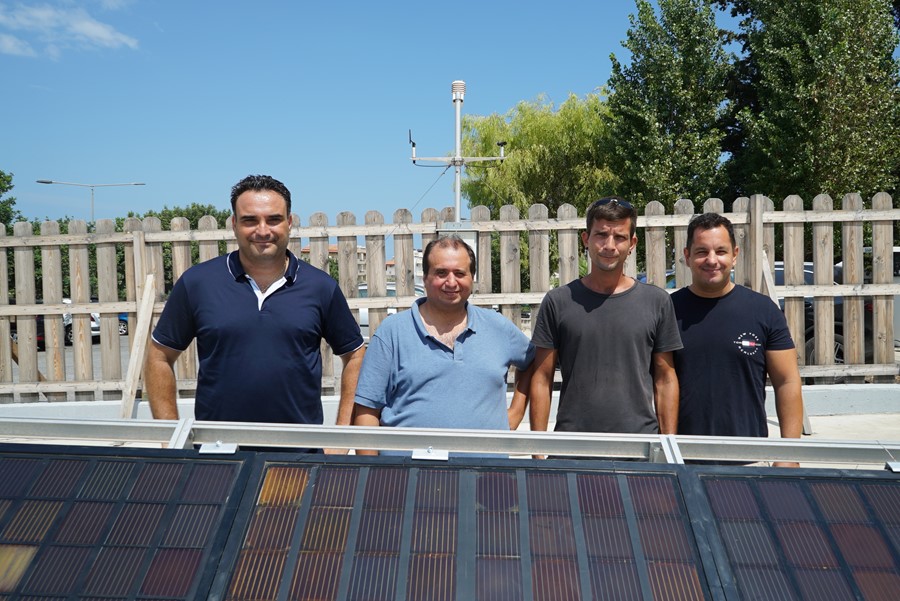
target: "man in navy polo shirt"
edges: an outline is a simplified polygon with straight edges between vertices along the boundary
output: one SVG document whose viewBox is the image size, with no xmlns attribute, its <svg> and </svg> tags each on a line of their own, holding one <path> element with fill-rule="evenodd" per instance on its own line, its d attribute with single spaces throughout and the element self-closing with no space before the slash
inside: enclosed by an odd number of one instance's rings
<svg viewBox="0 0 900 601">
<path fill-rule="evenodd" d="M 232 223 L 239 250 L 192 267 L 176 282 L 155 329 L 146 362 L 146 386 L 154 419 L 178 419 L 174 362 L 196 337 L 199 360 L 195 415 L 198 420 L 322 424 L 321 384 L 322 364 L 320 342 L 326 340 L 343 361 L 342 390 L 337 425 L 350 425 L 355 388 L 364 351 L 361 333 L 336 282 L 329 275 L 301 261 L 287 249 L 292 218 L 290 191 L 273 177 L 257 175 L 243 179 L 231 189 Z"/>
</svg>

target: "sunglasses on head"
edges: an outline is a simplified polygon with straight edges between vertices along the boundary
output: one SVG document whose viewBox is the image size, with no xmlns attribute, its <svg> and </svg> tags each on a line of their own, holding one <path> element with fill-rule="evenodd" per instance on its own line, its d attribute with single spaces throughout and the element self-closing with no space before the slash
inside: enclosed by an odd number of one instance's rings
<svg viewBox="0 0 900 601">
<path fill-rule="evenodd" d="M 594 202 L 589 208 L 589 210 L 609 204 L 616 206 L 621 206 L 627 209 L 633 209 L 633 205 L 626 200 L 613 197 L 605 197 L 607 198 L 602 198 Z"/>
</svg>

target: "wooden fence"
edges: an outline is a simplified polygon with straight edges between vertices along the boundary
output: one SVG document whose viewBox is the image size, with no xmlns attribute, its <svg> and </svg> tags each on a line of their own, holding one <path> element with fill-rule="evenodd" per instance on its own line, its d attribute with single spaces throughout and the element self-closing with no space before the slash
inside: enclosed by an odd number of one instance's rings
<svg viewBox="0 0 900 601">
<path fill-rule="evenodd" d="M 123 231 L 117 232 L 113 220 L 99 220 L 91 233 L 84 222 L 70 221 L 68 234 L 60 235 L 57 222 L 45 222 L 36 237 L 28 223 L 16 223 L 13 236 L 0 235 L 0 402 L 70 399 L 117 399 L 138 388 L 140 349 L 130 349 L 136 340 L 143 347 L 150 328 L 164 306 L 166 282 L 175 280 L 192 265 L 192 244 L 199 248 L 200 262 L 218 256 L 221 242 L 230 250 L 236 247 L 231 229 L 218 229 L 213 217 L 204 217 L 193 231 L 184 218 L 173 219 L 169 231 L 162 231 L 158 218 L 126 219 Z M 734 222 L 741 252 L 734 272 L 737 282 L 782 299 L 805 377 L 848 377 L 852 381 L 894 379 L 898 372 L 894 351 L 893 311 L 900 284 L 893 284 L 893 232 L 900 215 L 888 194 L 879 193 L 866 209 L 860 195 L 846 195 L 837 207 L 829 196 L 815 197 L 813 210 L 805 211 L 800 197 L 788 196 L 779 212 L 766 196 L 737 199 L 727 216 Z M 290 246 L 297 255 L 307 240 L 310 263 L 327 271 L 330 243 L 337 242 L 340 285 L 353 309 L 367 307 L 371 332 L 375 330 L 390 308 L 407 308 L 414 298 L 416 278 L 414 252 L 443 231 L 461 228 L 476 238 L 478 277 L 471 302 L 496 307 L 523 328 L 522 306 L 529 306 L 533 319 L 543 295 L 554 284 L 578 278 L 583 218 L 572 205 L 562 205 L 554 218 L 543 205 L 533 205 L 525 216 L 512 206 L 502 207 L 499 220 L 492 220 L 486 207 L 473 207 L 470 220 L 454 225 L 452 209 L 422 211 L 419 223 L 406 208 L 395 212 L 389 224 L 379 212 L 368 212 L 360 225 L 352 213 L 341 213 L 333 226 L 324 213 L 314 213 L 303 227 L 295 214 Z M 722 200 L 711 199 L 699 206 L 688 200 L 678 200 L 673 214 L 666 214 L 662 204 L 652 201 L 638 220 L 639 249 L 644 248 L 648 282 L 661 286 L 674 277 L 675 288 L 690 284 L 691 275 L 681 255 L 689 219 L 695 212 L 724 211 Z M 176 363 L 180 394 L 191 397 L 196 384 L 197 357 L 193 344 Z M 396 297 L 386 296 L 386 241 L 393 242 Z M 358 298 L 358 248 L 365 246 L 368 298 Z M 492 293 L 491 246 L 494 238 L 499 240 L 500 293 Z M 325 348 L 323 386 L 331 392 L 336 384 L 331 353 Z M 70 304 L 63 304 L 62 253 L 68 253 Z M 95 352 L 90 331 L 90 312 L 100 313 L 99 352 Z M 835 338 L 835 298 L 843 298 L 843 328 Z M 63 315 L 72 314 L 73 345 L 64 346 Z M 804 302 L 814 305 L 815 327 L 807 333 Z M 129 336 L 118 334 L 118 313 L 129 314 Z M 522 290 L 522 258 L 527 251 L 530 289 Z M 835 259 L 843 261 L 844 284 L 833 285 Z M 784 285 L 773 285 L 774 261 L 783 263 Z M 8 253 L 13 255 L 15 291 L 8 290 Z M 37 351 L 38 316 L 43 316 L 44 351 Z M 842 343 L 845 365 L 834 364 L 835 343 Z M 804 263 L 811 260 L 815 283 L 804 282 Z M 165 273 L 164 245 L 171 247 L 170 273 Z M 35 287 L 35 258 L 40 255 L 40 290 Z M 870 313 L 873 334 L 865 339 L 866 313 Z M 626 269 L 634 276 L 638 265 L 633 254 Z M 154 276 L 153 290 L 143 291 L 149 274 Z M 866 230 L 871 231 L 871 253 L 863 241 Z M 835 235 L 841 235 L 840 254 L 835 258 Z M 551 245 L 557 249 L 558 262 L 550 263 Z M 18 344 L 11 342 L 11 323 L 15 324 Z M 96 272 L 90 273 L 91 253 L 95 253 Z"/>
</svg>

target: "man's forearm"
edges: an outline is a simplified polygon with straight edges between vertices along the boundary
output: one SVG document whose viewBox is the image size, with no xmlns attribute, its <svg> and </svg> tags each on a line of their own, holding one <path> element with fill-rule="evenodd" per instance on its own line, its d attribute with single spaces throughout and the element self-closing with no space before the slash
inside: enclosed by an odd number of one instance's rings
<svg viewBox="0 0 900 601">
<path fill-rule="evenodd" d="M 154 419 L 179 419 L 177 405 L 176 380 L 172 366 L 165 361 L 154 360 L 149 358 L 145 366 L 145 384 L 146 392 L 149 397 L 149 405 Z"/>
<path fill-rule="evenodd" d="M 354 398 L 365 348 L 361 348 L 341 357 L 343 364 L 341 379 L 341 392 L 336 420 L 336 425 L 342 426 L 351 424 L 353 417 Z"/>
</svg>

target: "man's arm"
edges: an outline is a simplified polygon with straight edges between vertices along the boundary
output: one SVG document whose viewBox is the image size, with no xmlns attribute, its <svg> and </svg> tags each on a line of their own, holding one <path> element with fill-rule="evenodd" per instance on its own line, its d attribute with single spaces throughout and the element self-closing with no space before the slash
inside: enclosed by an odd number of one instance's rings
<svg viewBox="0 0 900 601">
<path fill-rule="evenodd" d="M 176 380 L 173 365 L 182 352 L 162 345 L 151 339 L 148 347 L 145 362 L 145 385 L 153 418 L 160 419 L 175 420 L 179 419 L 176 396 Z"/>
<path fill-rule="evenodd" d="M 529 391 L 534 367 L 534 361 L 524 370 L 515 369 L 515 386 L 513 396 L 508 411 L 508 418 L 510 430 L 516 430 L 519 426 L 524 416 L 526 407 L 528 404 Z"/>
<path fill-rule="evenodd" d="M 360 370 L 365 351 L 365 347 L 363 346 L 355 350 L 340 356 L 343 366 L 341 378 L 341 393 L 336 421 L 336 426 L 351 425 L 354 408 L 354 399 Z"/>
<path fill-rule="evenodd" d="M 554 374 L 557 361 L 557 353 L 556 349 L 537 347 L 533 364 L 533 373 L 531 378 L 530 395 L 530 406 L 529 411 L 530 427 L 531 431 L 546 431 L 548 427 Z"/>
<path fill-rule="evenodd" d="M 802 386 L 795 349 L 766 351 L 766 368 L 774 389 L 776 410 L 782 438 L 800 438 L 802 431 L 803 410 L 802 391 Z M 772 465 L 779 467 L 799 467 L 799 463 L 793 462 L 776 462 Z"/>
<path fill-rule="evenodd" d="M 674 365 L 674 352 L 663 352 L 661 353 L 653 353 L 652 357 L 653 365 L 653 376 L 654 398 L 660 434 L 676 434 L 677 428 L 679 405 L 679 386 Z"/>
<path fill-rule="evenodd" d="M 380 427 L 380 420 L 381 410 L 367 407 L 356 403 L 353 410 L 353 426 Z M 356 449 L 356 455 L 379 455 L 377 450 Z"/>
</svg>

